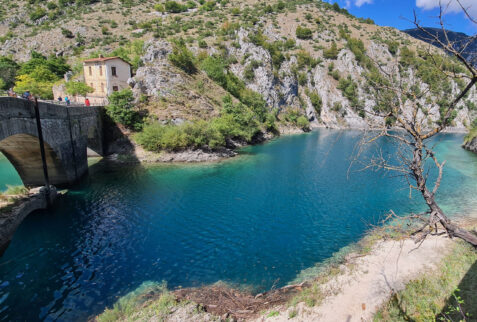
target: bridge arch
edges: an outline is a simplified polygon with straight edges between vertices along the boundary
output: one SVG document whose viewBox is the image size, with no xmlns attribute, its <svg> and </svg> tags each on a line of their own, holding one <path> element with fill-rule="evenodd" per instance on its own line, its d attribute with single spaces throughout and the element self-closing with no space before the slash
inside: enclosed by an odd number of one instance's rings
<svg viewBox="0 0 477 322">
<path fill-rule="evenodd" d="M 28 134 L 15 134 L 0 141 L 0 151 L 11 163 L 18 173 L 23 183 L 27 187 L 31 187 L 40 185 L 44 183 L 44 178 L 43 169 L 40 151 L 39 139 L 35 136 Z M 49 177 L 52 182 L 67 182 L 68 178 L 64 167 L 55 150 L 46 142 L 44 142 L 45 152 L 48 168 Z"/>
<path fill-rule="evenodd" d="M 48 103 L 40 102 L 39 109 L 49 175 L 51 184 L 59 186 L 71 185 L 88 172 L 87 153 L 87 147 L 91 148 L 99 154 L 103 156 L 102 126 L 101 109 L 97 107 L 67 107 Z M 7 97 L 0 97 L 0 150 L 10 161 L 16 169 L 25 185 L 30 187 L 44 184 L 43 172 L 34 107 L 32 102 L 20 99 Z"/>
</svg>

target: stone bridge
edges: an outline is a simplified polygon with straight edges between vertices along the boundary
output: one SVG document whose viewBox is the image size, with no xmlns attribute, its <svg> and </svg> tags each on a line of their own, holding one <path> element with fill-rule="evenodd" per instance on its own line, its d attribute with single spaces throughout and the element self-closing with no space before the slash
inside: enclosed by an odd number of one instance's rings
<svg viewBox="0 0 477 322">
<path fill-rule="evenodd" d="M 87 148 L 103 156 L 102 107 L 67 107 L 39 101 L 39 110 L 50 183 L 57 186 L 67 186 L 76 182 L 88 171 Z M 43 167 L 38 136 L 35 114 L 34 103 L 26 100 L 9 97 L 0 97 L 0 151 L 8 158 L 19 174 L 25 186 L 30 187 L 44 185 Z"/>
</svg>

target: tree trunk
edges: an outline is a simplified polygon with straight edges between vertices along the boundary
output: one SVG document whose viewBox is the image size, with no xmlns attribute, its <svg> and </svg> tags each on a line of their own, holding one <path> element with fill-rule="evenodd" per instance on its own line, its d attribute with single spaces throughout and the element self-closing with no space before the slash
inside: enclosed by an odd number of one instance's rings
<svg viewBox="0 0 477 322">
<path fill-rule="evenodd" d="M 467 242 L 477 248 L 477 235 L 459 227 L 451 222 L 438 205 L 435 200 L 434 194 L 430 192 L 426 184 L 426 180 L 423 171 L 422 149 L 423 145 L 421 140 L 417 139 L 415 144 L 411 169 L 415 178 L 418 187 L 431 212 L 431 217 L 436 216 L 441 224 L 446 230 L 450 237 L 457 237 Z"/>
</svg>

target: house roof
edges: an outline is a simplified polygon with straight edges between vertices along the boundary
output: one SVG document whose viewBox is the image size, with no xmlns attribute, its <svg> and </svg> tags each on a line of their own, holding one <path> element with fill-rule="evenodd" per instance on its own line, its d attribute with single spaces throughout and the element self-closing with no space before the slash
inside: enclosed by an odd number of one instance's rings
<svg viewBox="0 0 477 322">
<path fill-rule="evenodd" d="M 104 57 L 89 59 L 83 61 L 84 63 L 97 62 L 102 62 L 117 59 L 121 60 L 126 63 L 130 65 L 132 65 L 131 64 L 120 57 L 116 56 L 114 57 Z"/>
</svg>

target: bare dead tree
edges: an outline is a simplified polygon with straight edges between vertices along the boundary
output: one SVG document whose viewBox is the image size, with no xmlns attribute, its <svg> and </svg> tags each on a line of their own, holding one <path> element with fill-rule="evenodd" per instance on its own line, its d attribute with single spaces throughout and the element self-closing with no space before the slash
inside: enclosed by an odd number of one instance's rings
<svg viewBox="0 0 477 322">
<path fill-rule="evenodd" d="M 441 4 L 438 19 L 443 33 L 443 37 L 428 30 L 421 25 L 415 14 L 414 25 L 433 42 L 443 48 L 453 59 L 433 48 L 421 50 L 417 57 L 412 50 L 401 50 L 401 57 L 390 64 L 382 64 L 373 60 L 373 67 L 367 76 L 370 91 L 375 101 L 375 109 L 364 111 L 372 117 L 384 118 L 387 124 L 378 131 L 365 138 L 357 153 L 359 157 L 365 146 L 383 137 L 390 139 L 397 145 L 397 153 L 393 156 L 385 155 L 379 151 L 366 161 L 361 160 L 364 169 L 381 169 L 392 171 L 405 178 L 409 186 L 410 193 L 417 190 L 427 204 L 427 212 L 411 215 L 423 221 L 424 225 L 415 232 L 420 235 L 419 241 L 423 241 L 428 235 L 437 231 L 439 224 L 450 238 L 457 237 L 477 247 L 477 236 L 452 222 L 437 203 L 435 196 L 441 184 L 445 162 L 440 162 L 433 151 L 433 138 L 449 126 L 455 117 L 459 103 L 468 95 L 477 82 L 477 70 L 473 61 L 466 57 L 465 53 L 470 44 L 477 40 L 477 34 L 457 43 L 450 40 L 444 20 L 446 7 Z M 440 107 L 440 118 L 431 120 L 428 108 Z M 461 6 L 463 12 L 471 22 L 477 24 L 477 22 L 460 2 L 456 0 Z M 431 75 L 432 81 L 422 79 L 423 65 L 427 66 L 424 72 Z M 392 131 L 388 128 L 391 123 L 401 130 Z M 419 60 L 419 64 L 413 65 L 415 60 Z M 460 86 L 455 86 L 456 82 L 460 82 Z"/>
</svg>

